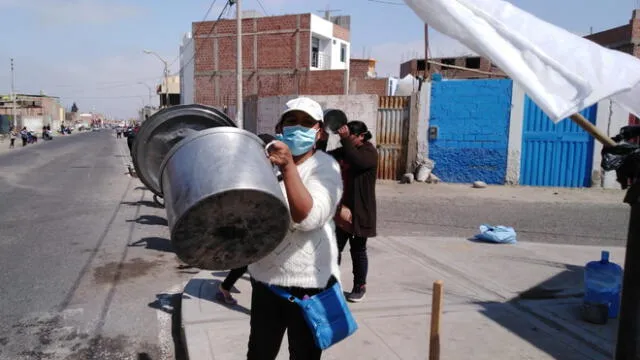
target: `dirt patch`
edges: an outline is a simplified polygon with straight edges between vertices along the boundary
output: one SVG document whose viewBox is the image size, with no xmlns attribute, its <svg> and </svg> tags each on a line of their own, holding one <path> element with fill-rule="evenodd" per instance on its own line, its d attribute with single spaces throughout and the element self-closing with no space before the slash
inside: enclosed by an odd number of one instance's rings
<svg viewBox="0 0 640 360">
<path fill-rule="evenodd" d="M 115 262 L 111 262 L 99 267 L 95 268 L 94 273 L 94 279 L 97 284 L 104 284 L 145 276 L 154 268 L 160 265 L 161 261 L 149 261 L 139 258 L 134 258 L 127 262 L 121 263 Z"/>
<path fill-rule="evenodd" d="M 94 337 L 89 341 L 87 345 L 77 348 L 69 355 L 64 360 L 92 360 L 115 359 L 154 359 L 158 358 L 159 350 L 157 346 L 146 343 L 134 344 L 125 337 L 121 335 L 114 338 L 101 336 Z"/>
</svg>

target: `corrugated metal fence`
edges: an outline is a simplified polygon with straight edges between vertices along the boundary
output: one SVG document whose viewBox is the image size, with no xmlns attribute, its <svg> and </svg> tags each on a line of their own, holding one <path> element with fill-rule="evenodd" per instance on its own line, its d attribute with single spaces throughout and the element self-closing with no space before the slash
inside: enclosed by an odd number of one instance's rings
<svg viewBox="0 0 640 360">
<path fill-rule="evenodd" d="M 379 98 L 379 102 L 376 127 L 377 131 L 376 140 L 378 152 L 378 164 L 377 175 L 378 179 L 389 180 L 397 180 L 402 176 L 406 169 L 406 153 L 407 149 L 410 117 L 409 102 L 410 96 L 383 96 Z"/>
</svg>

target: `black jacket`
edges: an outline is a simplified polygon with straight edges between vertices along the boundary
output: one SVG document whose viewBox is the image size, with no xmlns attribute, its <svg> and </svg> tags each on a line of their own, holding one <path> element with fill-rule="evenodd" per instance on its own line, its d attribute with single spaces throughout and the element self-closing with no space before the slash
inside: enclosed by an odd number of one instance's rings
<svg viewBox="0 0 640 360">
<path fill-rule="evenodd" d="M 364 237 L 375 237 L 377 234 L 377 216 L 375 188 L 377 173 L 378 154 L 374 145 L 367 141 L 363 145 L 356 147 L 347 139 L 341 140 L 342 147 L 329 152 L 338 162 L 345 161 L 348 165 L 346 185 L 344 191 L 343 204 L 351 209 L 353 220 L 353 235 Z"/>
</svg>

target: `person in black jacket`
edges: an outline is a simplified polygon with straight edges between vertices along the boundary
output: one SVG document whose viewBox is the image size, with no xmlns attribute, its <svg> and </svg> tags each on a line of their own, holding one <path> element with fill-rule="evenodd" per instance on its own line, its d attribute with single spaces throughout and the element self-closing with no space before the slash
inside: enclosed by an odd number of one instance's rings
<svg viewBox="0 0 640 360">
<path fill-rule="evenodd" d="M 374 145 L 369 142 L 372 136 L 364 122 L 360 121 L 352 121 L 338 130 L 342 146 L 330 152 L 341 165 L 344 187 L 343 198 L 337 212 L 335 219 L 339 253 L 341 254 L 345 247 L 348 241 L 353 265 L 354 285 L 353 290 L 347 297 L 347 301 L 358 302 L 364 299 L 366 291 L 366 281 L 368 269 L 367 239 L 377 235 L 376 224 L 376 201 L 375 188 L 377 172 L 378 153 Z M 340 255 L 338 261 L 342 260 Z"/>
</svg>

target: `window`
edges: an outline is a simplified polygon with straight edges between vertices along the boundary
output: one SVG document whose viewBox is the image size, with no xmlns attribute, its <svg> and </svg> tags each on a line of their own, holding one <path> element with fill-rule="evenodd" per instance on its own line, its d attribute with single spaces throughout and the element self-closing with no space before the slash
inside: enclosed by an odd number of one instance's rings
<svg viewBox="0 0 640 360">
<path fill-rule="evenodd" d="M 347 54 L 347 48 L 346 44 L 341 44 L 340 53 L 340 60 L 343 64 L 344 63 L 346 62 Z"/>
<path fill-rule="evenodd" d="M 479 69 L 481 64 L 481 60 L 480 57 L 470 57 L 465 59 L 465 67 L 473 69 Z"/>
<path fill-rule="evenodd" d="M 319 67 L 319 54 L 320 40 L 316 37 L 312 37 L 311 59 L 311 66 L 317 68 Z"/>
<path fill-rule="evenodd" d="M 455 65 L 455 58 L 446 58 L 441 60 L 441 63 L 447 65 Z"/>
</svg>

